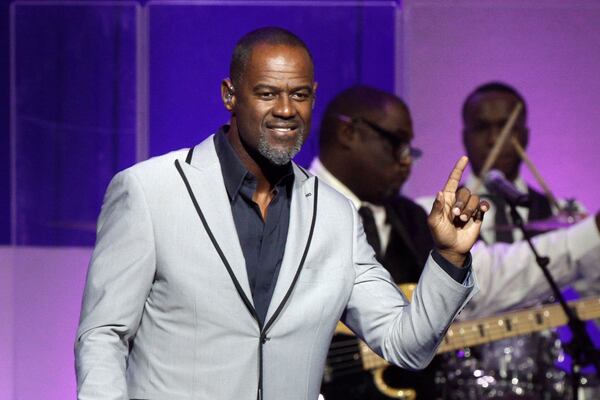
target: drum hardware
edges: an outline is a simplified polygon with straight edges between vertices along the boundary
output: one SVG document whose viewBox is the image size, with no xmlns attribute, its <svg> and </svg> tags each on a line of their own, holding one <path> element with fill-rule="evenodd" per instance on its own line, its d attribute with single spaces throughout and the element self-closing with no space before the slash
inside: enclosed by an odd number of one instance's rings
<svg viewBox="0 0 600 400">
<path fill-rule="evenodd" d="M 595 347 L 582 321 L 579 317 L 569 306 L 563 296 L 556 282 L 547 267 L 550 261 L 548 257 L 539 255 L 533 242 L 531 233 L 527 231 L 524 225 L 524 221 L 519 212 L 515 204 L 510 204 L 510 208 L 512 220 L 519 228 L 522 233 L 525 240 L 535 257 L 536 264 L 540 267 L 545 278 L 564 313 L 567 320 L 566 324 L 574 336 L 569 345 L 571 354 L 573 358 L 572 371 L 572 392 L 575 399 L 578 397 L 578 389 L 581 366 L 591 364 L 596 367 L 596 372 L 600 377 L 600 352 Z"/>
<path fill-rule="evenodd" d="M 553 303 L 504 313 L 489 317 L 452 323 L 438 349 L 437 354 L 463 349 L 470 351 L 470 347 L 535 332 L 539 332 L 567 324 L 567 317 L 560 305 Z M 412 388 L 395 388 L 387 384 L 383 378 L 383 373 L 390 364 L 374 352 L 364 342 L 358 341 L 359 353 L 352 355 L 341 364 L 329 363 L 326 368 L 330 374 L 340 367 L 347 371 L 351 368 L 354 372 L 358 369 L 372 371 L 374 384 L 381 393 L 392 398 L 407 400 L 413 400 L 419 396 Z M 597 296 L 570 302 L 569 306 L 574 310 L 581 320 L 588 320 L 600 317 L 600 296 Z M 334 350 L 338 353 L 351 345 L 356 347 L 356 340 L 349 341 L 338 341 L 339 345 Z M 346 335 L 353 335 L 352 331 L 340 321 L 336 329 L 336 333 Z M 412 297 L 412 291 L 416 285 L 412 284 L 406 289 L 401 285 L 402 290 L 410 292 L 408 298 Z M 482 376 L 483 381 L 487 377 Z"/>
</svg>

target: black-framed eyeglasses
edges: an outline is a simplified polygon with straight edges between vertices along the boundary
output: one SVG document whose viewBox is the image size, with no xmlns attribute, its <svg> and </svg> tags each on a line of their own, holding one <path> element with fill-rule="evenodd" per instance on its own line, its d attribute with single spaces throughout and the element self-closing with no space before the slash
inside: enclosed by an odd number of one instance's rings
<svg viewBox="0 0 600 400">
<path fill-rule="evenodd" d="M 410 157 L 415 160 L 420 158 L 423 153 L 420 149 L 410 146 L 409 142 L 400 138 L 394 133 L 381 127 L 377 124 L 363 117 L 351 117 L 341 114 L 337 114 L 337 116 L 341 121 L 352 124 L 362 123 L 366 125 L 381 136 L 383 138 L 388 141 L 394 150 L 394 153 L 400 161 Z"/>
</svg>

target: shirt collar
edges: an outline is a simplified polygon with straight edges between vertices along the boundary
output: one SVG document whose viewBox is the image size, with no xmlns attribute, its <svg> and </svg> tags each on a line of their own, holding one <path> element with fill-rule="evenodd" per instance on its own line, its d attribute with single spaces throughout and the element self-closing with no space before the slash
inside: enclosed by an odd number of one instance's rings
<svg viewBox="0 0 600 400">
<path fill-rule="evenodd" d="M 245 182 L 249 183 L 255 186 L 255 178 L 247 169 L 241 161 L 231 145 L 226 135 L 229 129 L 229 125 L 223 125 L 214 136 L 215 148 L 221 167 L 224 182 L 230 201 L 233 201 L 239 193 L 242 186 Z M 280 179 L 274 186 L 279 187 L 285 186 L 291 188 L 294 176 L 292 164 L 290 162 L 283 167 L 283 173 Z"/>
<path fill-rule="evenodd" d="M 322 163 L 318 157 L 313 159 L 313 160 L 310 166 L 310 171 L 332 187 L 339 192 L 348 198 L 354 205 L 358 209 L 360 208 L 363 202 L 345 185 L 330 172 Z"/>
</svg>

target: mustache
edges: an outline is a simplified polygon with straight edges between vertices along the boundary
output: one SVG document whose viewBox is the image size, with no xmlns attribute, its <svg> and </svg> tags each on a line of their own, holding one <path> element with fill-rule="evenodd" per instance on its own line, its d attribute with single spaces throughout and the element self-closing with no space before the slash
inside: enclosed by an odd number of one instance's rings
<svg viewBox="0 0 600 400">
<path fill-rule="evenodd" d="M 265 122 L 265 126 L 270 129 L 295 129 L 304 127 L 303 121 L 299 119 L 294 118 L 292 119 L 281 119 L 269 120 Z"/>
</svg>

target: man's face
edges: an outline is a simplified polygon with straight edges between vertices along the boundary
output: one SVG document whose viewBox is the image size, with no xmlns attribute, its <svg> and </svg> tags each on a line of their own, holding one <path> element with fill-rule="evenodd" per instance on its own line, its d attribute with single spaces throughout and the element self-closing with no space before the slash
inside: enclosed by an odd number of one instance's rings
<svg viewBox="0 0 600 400">
<path fill-rule="evenodd" d="M 463 133 L 463 140 L 474 174 L 479 174 L 502 129 L 519 99 L 508 93 L 500 92 L 490 92 L 477 95 L 467 104 Z M 508 179 L 513 180 L 517 177 L 521 160 L 509 139 L 505 144 L 492 168 L 502 171 Z M 528 140 L 528 130 L 525 125 L 525 118 L 521 115 L 517 120 L 510 135 L 517 138 L 521 145 L 525 148 Z"/>
<path fill-rule="evenodd" d="M 237 130 L 242 143 L 252 158 L 259 155 L 273 164 L 280 165 L 286 164 L 300 149 L 310 130 L 311 117 L 316 87 L 313 76 L 313 67 L 309 56 L 303 48 L 290 46 L 261 44 L 253 49 L 240 82 L 234 90 L 229 109 L 232 111 L 232 127 Z"/>
<path fill-rule="evenodd" d="M 409 146 L 413 138 L 413 132 L 412 121 L 407 109 L 401 103 L 388 101 L 383 109 L 366 114 L 364 119 L 394 135 L 397 139 L 395 144 L 367 123 L 361 122 L 354 123 L 354 128 L 360 136 L 359 142 L 353 151 L 355 160 L 356 169 L 355 174 L 357 195 L 362 199 L 376 204 L 380 204 L 397 195 L 400 189 L 409 176 L 413 160 L 411 156 L 406 154 L 402 155 L 401 151 L 403 147 Z"/>
</svg>

